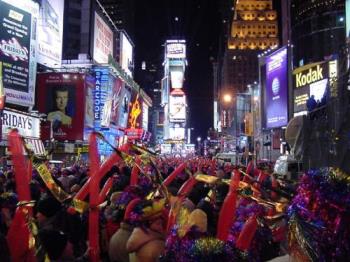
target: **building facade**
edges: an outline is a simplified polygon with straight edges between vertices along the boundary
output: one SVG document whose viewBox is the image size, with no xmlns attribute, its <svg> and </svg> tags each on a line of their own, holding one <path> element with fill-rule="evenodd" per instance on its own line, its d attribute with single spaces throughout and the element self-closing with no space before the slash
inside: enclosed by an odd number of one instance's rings
<svg viewBox="0 0 350 262">
<path fill-rule="evenodd" d="M 292 0 L 291 3 L 292 29 L 292 42 L 294 46 L 293 55 L 294 59 L 293 60 L 295 66 L 300 66 L 314 62 L 323 61 L 325 58 L 335 54 L 339 51 L 344 44 L 345 38 L 345 1 L 339 0 L 328 1 L 324 0 L 312 1 L 314 0 Z"/>
</svg>

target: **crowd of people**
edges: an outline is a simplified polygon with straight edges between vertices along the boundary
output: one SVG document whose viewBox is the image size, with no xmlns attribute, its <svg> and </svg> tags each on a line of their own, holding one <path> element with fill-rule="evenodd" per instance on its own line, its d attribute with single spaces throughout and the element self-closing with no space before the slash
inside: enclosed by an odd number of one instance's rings
<svg viewBox="0 0 350 262">
<path fill-rule="evenodd" d="M 49 184 L 41 171 L 33 164 L 29 186 L 31 201 L 24 203 L 18 199 L 18 183 L 15 177 L 16 168 L 0 174 L 0 247 L 1 261 L 116 261 L 120 262 L 175 261 L 264 261 L 275 259 L 279 261 L 290 261 L 290 241 L 288 241 L 288 207 L 296 192 L 296 181 L 279 180 L 272 172 L 271 166 L 250 163 L 246 166 L 235 166 L 231 164 L 201 157 L 186 158 L 156 155 L 141 147 L 122 153 L 123 159 L 113 164 L 101 178 L 97 185 L 100 196 L 97 207 L 92 207 L 91 195 L 86 195 L 81 201 L 90 206 L 82 211 L 74 207 L 72 200 L 80 197 L 90 179 L 91 163 L 78 162 L 70 167 L 48 167 L 53 182 Z M 97 212 L 98 248 L 92 242 L 91 233 L 93 221 L 90 216 L 92 212 Z M 17 216 L 18 208 L 29 207 L 23 223 Z M 69 196 L 62 201 L 62 191 Z M 28 231 L 28 236 L 22 233 Z"/>
</svg>

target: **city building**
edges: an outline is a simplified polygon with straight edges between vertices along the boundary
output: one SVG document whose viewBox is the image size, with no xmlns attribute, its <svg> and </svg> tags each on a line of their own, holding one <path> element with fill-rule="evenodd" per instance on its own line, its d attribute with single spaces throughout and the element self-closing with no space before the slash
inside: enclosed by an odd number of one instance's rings
<svg viewBox="0 0 350 262">
<path fill-rule="evenodd" d="M 220 62 L 222 65 L 220 69 L 221 81 L 219 91 L 220 122 L 223 133 L 234 138 L 230 143 L 236 145 L 236 148 L 242 148 L 252 144 L 249 140 L 251 138 L 252 130 L 246 126 L 247 122 L 252 123 L 250 112 L 252 109 L 252 85 L 256 85 L 259 78 L 259 68 L 258 55 L 267 50 L 279 47 L 279 32 L 277 12 L 274 8 L 272 0 L 261 1 L 259 0 L 241 0 L 235 2 L 231 9 L 232 15 L 232 21 L 230 25 L 226 48 L 225 48 L 222 60 Z"/>
<path fill-rule="evenodd" d="M 325 58 L 337 54 L 341 49 L 345 42 L 345 0 L 334 0 L 330 1 L 326 0 L 320 0 L 316 1 L 310 0 L 291 0 L 291 10 L 292 42 L 294 46 L 293 53 L 293 61 L 295 67 L 305 65 L 313 62 L 317 62 L 325 60 Z"/>
</svg>

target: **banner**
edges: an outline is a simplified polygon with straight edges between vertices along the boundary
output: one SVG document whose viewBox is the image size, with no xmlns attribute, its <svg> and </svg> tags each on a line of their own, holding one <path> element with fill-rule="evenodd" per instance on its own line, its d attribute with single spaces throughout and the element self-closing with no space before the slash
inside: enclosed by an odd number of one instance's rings
<svg viewBox="0 0 350 262">
<path fill-rule="evenodd" d="M 4 86 L 6 95 L 6 102 L 23 106 L 33 106 L 34 102 L 36 71 L 36 30 L 39 13 L 39 9 L 38 5 L 31 1 L 22 1 L 0 0 L 0 19 L 1 23 L 0 30 L 0 59 L 3 63 L 2 73 Z"/>
<path fill-rule="evenodd" d="M 60 67 L 61 65 L 62 54 L 63 32 L 64 3 L 64 0 L 41 0 L 40 16 L 38 26 L 38 63 L 42 64 L 49 67 Z"/>
<path fill-rule="evenodd" d="M 287 47 L 283 47 L 275 52 L 271 55 L 267 57 L 266 62 L 266 88 L 265 97 L 266 119 L 266 128 L 276 128 L 281 127 L 287 125 L 288 121 L 288 64 Z"/>
<path fill-rule="evenodd" d="M 113 55 L 113 32 L 100 16 L 95 12 L 94 28 L 93 49 L 93 59 L 98 63 L 103 64 L 107 64 L 108 62 L 108 55 Z"/>
<path fill-rule="evenodd" d="M 52 127 L 53 136 L 57 141 L 74 140 L 83 140 L 83 135 L 85 107 L 85 98 L 84 89 L 85 79 L 83 74 L 71 73 L 47 73 L 38 75 L 38 106 L 39 112 L 47 114 L 48 123 L 43 128 L 43 140 L 50 138 L 50 130 Z M 51 128 L 49 125 L 51 121 Z"/>
<path fill-rule="evenodd" d="M 128 122 L 129 112 L 130 109 L 129 106 L 131 99 L 131 93 L 128 87 L 124 85 L 122 89 L 121 98 L 122 99 L 119 104 L 119 110 L 118 127 L 125 128 L 129 127 L 128 126 Z"/>
<path fill-rule="evenodd" d="M 112 105 L 111 112 L 110 123 L 115 126 L 118 126 L 119 124 L 119 116 L 121 109 L 122 111 L 123 98 L 123 94 L 124 84 L 120 78 L 116 78 L 114 81 L 113 85 L 112 94 Z"/>
<path fill-rule="evenodd" d="M 95 77 L 94 77 L 90 75 L 86 75 L 85 78 L 85 126 L 88 127 L 93 128 L 94 126 L 94 95 L 96 80 L 95 82 Z"/>
</svg>

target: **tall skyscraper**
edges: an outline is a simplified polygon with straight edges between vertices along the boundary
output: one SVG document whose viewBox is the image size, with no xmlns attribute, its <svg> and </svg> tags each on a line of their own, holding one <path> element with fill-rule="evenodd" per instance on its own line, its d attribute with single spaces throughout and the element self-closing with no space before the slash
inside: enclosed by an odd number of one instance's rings
<svg viewBox="0 0 350 262">
<path fill-rule="evenodd" d="M 224 88 L 231 89 L 234 93 L 239 92 L 244 92 L 248 84 L 251 84 L 258 79 L 258 63 L 257 54 L 264 50 L 279 46 L 277 13 L 273 8 L 272 0 L 236 0 L 234 8 L 234 15 L 229 36 L 227 49 L 225 55 L 223 75 L 224 81 Z"/>
</svg>

